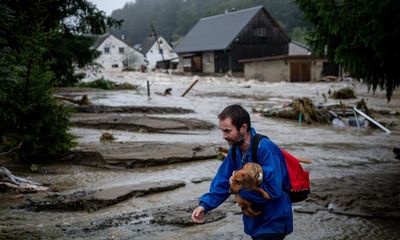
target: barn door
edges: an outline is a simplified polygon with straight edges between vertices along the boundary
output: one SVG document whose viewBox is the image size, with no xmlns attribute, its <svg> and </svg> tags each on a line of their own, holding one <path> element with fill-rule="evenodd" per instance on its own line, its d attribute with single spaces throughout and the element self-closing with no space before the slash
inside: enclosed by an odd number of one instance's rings
<svg viewBox="0 0 400 240">
<path fill-rule="evenodd" d="M 294 62 L 290 63 L 290 81 L 293 82 L 300 82 L 311 81 L 311 63 L 303 62 Z"/>
<path fill-rule="evenodd" d="M 192 61 L 192 72 L 202 72 L 202 56 L 193 56 Z"/>
</svg>

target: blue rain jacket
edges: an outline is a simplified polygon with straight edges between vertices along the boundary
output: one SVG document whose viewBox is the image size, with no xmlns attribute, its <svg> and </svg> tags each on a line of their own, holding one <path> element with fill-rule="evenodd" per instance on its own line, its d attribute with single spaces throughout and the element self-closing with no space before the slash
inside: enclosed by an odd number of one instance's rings
<svg viewBox="0 0 400 240">
<path fill-rule="evenodd" d="M 270 195 L 271 200 L 266 200 L 258 193 L 254 191 L 248 192 L 242 189 L 239 194 L 243 198 L 253 202 L 252 208 L 262 212 L 259 217 L 250 217 L 243 214 L 244 232 L 250 236 L 255 237 L 261 234 L 272 233 L 283 233 L 290 234 L 293 230 L 292 203 L 284 189 L 290 189 L 290 183 L 284 158 L 279 148 L 271 141 L 267 138 L 262 138 L 257 151 L 258 163 L 262 166 L 264 177 L 261 187 Z M 205 208 L 205 213 L 217 207 L 221 204 L 230 196 L 229 189 L 230 188 L 229 181 L 233 171 L 242 168 L 246 162 L 253 162 L 252 157 L 251 146 L 243 155 L 239 147 L 236 147 L 236 159 L 232 159 L 232 146 L 226 157 L 220 166 L 211 184 L 209 192 L 203 195 L 200 199 L 199 205 Z M 251 127 L 251 140 L 250 147 L 254 138 L 256 131 Z"/>
</svg>

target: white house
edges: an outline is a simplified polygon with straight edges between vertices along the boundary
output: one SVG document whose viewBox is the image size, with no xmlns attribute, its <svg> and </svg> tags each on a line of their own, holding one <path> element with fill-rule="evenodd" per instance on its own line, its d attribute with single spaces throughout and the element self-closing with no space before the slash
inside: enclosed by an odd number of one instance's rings
<svg viewBox="0 0 400 240">
<path fill-rule="evenodd" d="M 133 48 L 126 43 L 123 38 L 119 38 L 114 35 L 110 33 L 106 33 L 108 34 L 103 35 L 97 39 L 93 47 L 95 49 L 101 53 L 99 57 L 95 61 L 96 63 L 101 64 L 105 71 L 121 71 L 124 69 L 129 69 L 140 70 L 142 66 L 146 66 L 146 60 L 142 53 Z"/>
<path fill-rule="evenodd" d="M 164 38 L 160 36 L 158 38 L 158 44 L 155 37 L 151 35 L 144 40 L 140 47 L 140 51 L 146 58 L 148 62 L 148 64 L 147 68 L 150 70 L 156 69 L 157 61 L 160 65 L 160 67 L 164 67 L 163 63 L 165 62 L 167 64 L 166 68 L 169 68 L 171 61 L 178 58 L 177 54 L 173 52 L 172 53 L 172 48 Z"/>
</svg>

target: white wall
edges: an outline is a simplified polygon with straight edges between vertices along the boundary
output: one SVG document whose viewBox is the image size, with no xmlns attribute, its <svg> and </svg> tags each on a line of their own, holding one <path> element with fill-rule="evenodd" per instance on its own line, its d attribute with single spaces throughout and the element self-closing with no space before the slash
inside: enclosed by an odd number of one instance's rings
<svg viewBox="0 0 400 240">
<path fill-rule="evenodd" d="M 124 42 L 117 38 L 110 34 L 100 45 L 97 49 L 102 54 L 94 61 L 102 66 L 104 71 L 122 71 L 123 67 L 123 61 L 127 61 L 130 67 L 136 70 L 140 70 L 141 65 L 145 65 L 145 58 L 141 53 L 134 49 Z M 123 53 L 120 52 L 119 48 L 124 48 Z M 105 48 L 109 49 L 108 53 L 105 52 Z"/>
<path fill-rule="evenodd" d="M 153 46 L 152 46 L 146 54 L 146 58 L 148 62 L 148 66 L 146 67 L 150 70 L 153 70 L 155 67 L 157 62 L 163 60 L 162 56 L 161 56 L 157 42 L 154 42 Z M 176 53 L 172 52 L 172 48 L 168 43 L 163 37 L 159 37 L 158 39 L 160 46 L 160 47 L 163 51 L 163 55 L 165 60 L 168 60 L 173 59 L 178 57 Z"/>
<path fill-rule="evenodd" d="M 285 63 L 282 59 L 277 61 L 267 61 L 269 62 L 261 61 L 250 62 L 244 64 L 244 74 L 246 79 L 255 79 L 261 81 L 271 82 L 290 81 L 290 65 Z"/>
<path fill-rule="evenodd" d="M 244 64 L 244 71 L 245 79 L 255 79 L 261 81 L 271 82 L 290 81 L 290 62 L 311 62 L 311 81 L 318 81 L 321 77 L 322 70 L 323 66 L 324 59 L 316 59 L 314 60 L 285 60 L 265 61 L 261 61 L 249 62 Z"/>
</svg>

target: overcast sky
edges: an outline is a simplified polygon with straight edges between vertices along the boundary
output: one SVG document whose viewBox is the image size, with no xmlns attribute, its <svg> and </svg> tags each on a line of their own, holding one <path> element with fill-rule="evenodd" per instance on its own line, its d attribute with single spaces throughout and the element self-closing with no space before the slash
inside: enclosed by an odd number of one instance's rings
<svg viewBox="0 0 400 240">
<path fill-rule="evenodd" d="M 123 8 L 124 4 L 128 2 L 133 2 L 133 0 L 89 0 L 87 1 L 91 2 L 96 5 L 98 9 L 103 11 L 106 12 L 107 15 L 110 16 L 113 10 Z"/>
</svg>

